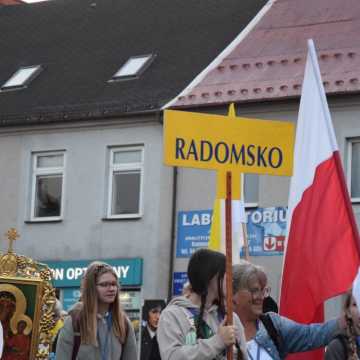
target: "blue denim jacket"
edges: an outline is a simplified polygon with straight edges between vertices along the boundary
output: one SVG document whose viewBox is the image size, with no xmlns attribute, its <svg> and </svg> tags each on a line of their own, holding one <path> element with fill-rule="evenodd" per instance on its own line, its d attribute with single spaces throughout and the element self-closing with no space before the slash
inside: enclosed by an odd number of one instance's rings
<svg viewBox="0 0 360 360">
<path fill-rule="evenodd" d="M 301 352 L 311 350 L 324 346 L 329 343 L 339 329 L 336 318 L 321 324 L 316 324 L 306 325 L 297 323 L 287 318 L 281 316 L 275 313 L 268 313 L 270 316 L 274 326 L 282 338 L 282 345 L 279 353 L 275 345 L 272 341 L 263 324 L 259 321 L 259 327 L 255 337 L 256 342 L 265 349 L 274 360 L 283 360 L 290 353 Z"/>
</svg>

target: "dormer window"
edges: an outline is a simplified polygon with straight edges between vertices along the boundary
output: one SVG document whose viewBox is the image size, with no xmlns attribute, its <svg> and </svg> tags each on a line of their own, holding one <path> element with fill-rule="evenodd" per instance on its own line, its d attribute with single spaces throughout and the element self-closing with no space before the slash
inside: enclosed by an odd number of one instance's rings
<svg viewBox="0 0 360 360">
<path fill-rule="evenodd" d="M 138 78 L 143 71 L 149 66 L 154 58 L 154 55 L 150 54 L 151 55 L 145 55 L 130 57 L 120 69 L 115 73 L 110 81 L 133 79 Z"/>
<path fill-rule="evenodd" d="M 24 67 L 19 68 L 7 82 L 3 85 L 2 84 L 1 90 L 5 90 L 20 89 L 24 88 L 40 73 L 41 69 L 42 69 L 40 65 Z"/>
</svg>

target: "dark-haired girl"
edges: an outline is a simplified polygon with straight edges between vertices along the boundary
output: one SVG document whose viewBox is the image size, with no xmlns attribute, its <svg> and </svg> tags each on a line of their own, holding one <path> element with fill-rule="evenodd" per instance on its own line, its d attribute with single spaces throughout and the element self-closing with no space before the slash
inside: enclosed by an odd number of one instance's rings
<svg viewBox="0 0 360 360">
<path fill-rule="evenodd" d="M 356 360 L 360 359 L 360 313 L 355 300 L 350 290 L 346 295 L 343 309 L 345 313 L 345 316 L 347 325 L 345 331 L 337 335 L 330 343 L 327 348 L 325 356 L 325 360 Z"/>
<path fill-rule="evenodd" d="M 188 267 L 189 290 L 186 296 L 174 298 L 162 313 L 160 319 L 157 335 L 162 360 L 203 360 L 224 359 L 226 355 L 226 348 L 233 345 L 234 351 L 234 359 L 247 359 L 243 326 L 238 318 L 234 313 L 234 325 L 230 326 L 226 325 L 224 299 L 225 256 L 221 253 L 205 249 L 201 249 L 194 253 L 190 259 Z"/>
</svg>

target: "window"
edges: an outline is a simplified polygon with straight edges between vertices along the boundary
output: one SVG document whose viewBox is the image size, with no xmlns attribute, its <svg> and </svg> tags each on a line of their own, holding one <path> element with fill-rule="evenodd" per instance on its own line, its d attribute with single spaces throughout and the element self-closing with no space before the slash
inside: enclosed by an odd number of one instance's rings
<svg viewBox="0 0 360 360">
<path fill-rule="evenodd" d="M 34 221 L 61 220 L 63 213 L 64 174 L 65 162 L 65 156 L 64 152 L 45 152 L 43 153 L 34 153 L 33 156 L 32 198 L 31 205 L 31 220 Z"/>
<path fill-rule="evenodd" d="M 20 89 L 24 88 L 25 87 L 38 75 L 41 70 L 41 66 L 39 65 L 35 65 L 37 66 L 23 67 L 21 68 L 16 71 L 13 75 L 1 88 L 1 90 Z"/>
<path fill-rule="evenodd" d="M 107 218 L 127 218 L 140 217 L 142 214 L 142 195 L 143 161 L 143 147 L 128 147 L 124 148 L 110 148 L 110 165 L 109 182 L 108 205 Z"/>
<path fill-rule="evenodd" d="M 136 78 L 149 66 L 151 62 L 154 58 L 154 56 L 150 54 L 150 55 L 135 56 L 128 59 L 124 65 L 113 75 L 112 80 L 112 81 L 121 80 L 132 79 Z"/>
<path fill-rule="evenodd" d="M 257 174 L 243 174 L 242 178 L 243 190 L 242 199 L 244 199 L 245 207 L 254 207 L 258 206 L 259 194 L 259 175 Z"/>
<path fill-rule="evenodd" d="M 360 138 L 347 139 L 348 146 L 347 153 L 347 174 L 348 188 L 350 192 L 350 197 L 353 202 L 360 202 Z"/>
</svg>

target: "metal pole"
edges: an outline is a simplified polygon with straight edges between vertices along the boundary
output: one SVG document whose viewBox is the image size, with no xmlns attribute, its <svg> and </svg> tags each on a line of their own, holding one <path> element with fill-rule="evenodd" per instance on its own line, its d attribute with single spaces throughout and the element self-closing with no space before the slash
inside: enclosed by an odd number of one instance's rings
<svg viewBox="0 0 360 360">
<path fill-rule="evenodd" d="M 247 228 L 246 223 L 242 223 L 242 228 L 244 240 L 244 256 L 245 260 L 249 261 L 250 256 L 249 255 L 249 247 L 247 235 Z"/>
</svg>

